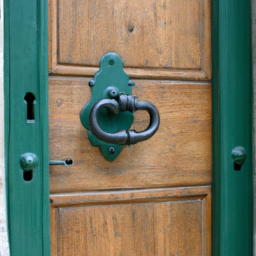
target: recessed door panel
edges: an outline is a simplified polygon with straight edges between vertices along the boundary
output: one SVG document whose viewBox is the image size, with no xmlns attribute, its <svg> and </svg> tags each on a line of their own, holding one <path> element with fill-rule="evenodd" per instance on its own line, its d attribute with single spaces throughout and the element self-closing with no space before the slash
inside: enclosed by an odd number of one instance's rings
<svg viewBox="0 0 256 256">
<path fill-rule="evenodd" d="M 90 193 L 76 194 L 64 199 L 57 196 L 52 196 L 52 239 L 56 240 L 52 249 L 55 255 L 78 255 L 99 256 L 106 255 L 117 256 L 122 255 L 127 256 L 134 255 L 155 255 L 159 256 L 176 255 L 209 255 L 210 251 L 210 196 L 210 187 L 200 187 L 196 189 L 190 188 L 176 189 L 178 190 L 171 189 L 149 190 L 145 192 L 138 191 Z M 68 204 L 68 207 L 62 204 Z"/>
<path fill-rule="evenodd" d="M 134 188 L 162 187 L 183 185 L 210 184 L 212 179 L 211 174 L 211 82 L 194 82 L 135 80 L 136 85 L 132 91 L 142 99 L 146 99 L 154 103 L 158 109 L 161 118 L 159 130 L 151 139 L 125 148 L 114 162 L 107 161 L 102 155 L 99 148 L 91 146 L 87 132 L 80 122 L 79 114 L 81 109 L 90 98 L 90 89 L 88 85 L 90 78 L 70 78 L 52 77 L 49 81 L 50 127 L 50 155 L 52 159 L 62 159 L 71 158 L 75 161 L 72 167 L 58 166 L 50 166 L 51 174 L 51 192 L 60 192 L 94 190 Z M 134 126 L 138 130 L 142 130 L 147 127 L 149 120 L 148 114 L 143 112 L 136 112 Z"/>
<path fill-rule="evenodd" d="M 182 79 L 196 79 L 203 80 L 211 78 L 210 15 L 210 0 L 181 0 L 116 1 L 50 0 L 50 28 L 49 47 L 50 51 L 49 62 L 50 74 L 87 75 L 93 75 L 101 57 L 108 52 L 113 51 L 121 55 L 128 73 L 136 77 L 156 77 Z"/>
</svg>

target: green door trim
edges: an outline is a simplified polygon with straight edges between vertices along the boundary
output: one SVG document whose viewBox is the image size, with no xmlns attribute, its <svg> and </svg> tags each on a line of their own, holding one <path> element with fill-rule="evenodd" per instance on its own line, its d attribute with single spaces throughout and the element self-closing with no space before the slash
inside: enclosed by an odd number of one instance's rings
<svg viewBox="0 0 256 256">
<path fill-rule="evenodd" d="M 5 142 L 7 203 L 9 240 L 11 256 L 50 256 L 49 186 L 49 177 L 48 156 L 49 152 L 48 133 L 48 47 L 48 4 L 46 0 L 4 0 L 4 64 L 5 108 Z M 251 13 L 249 0 L 212 0 L 212 34 L 213 68 L 213 204 L 212 247 L 214 256 L 231 256 L 252 255 L 252 205 L 253 178 L 252 155 L 252 86 L 251 43 Z M 29 182 L 23 180 L 23 172 L 20 166 L 20 156 L 28 152 L 36 154 L 39 159 L 39 166 L 34 172 L 33 179 Z M 245 147 L 247 154 L 246 160 L 242 167 L 241 171 L 234 171 L 231 155 L 231 151 L 236 145 Z M 27 106 L 24 102 L 24 96 L 30 91 L 36 99 L 34 106 L 35 123 L 27 123 L 26 116 L 26 110 Z"/>
<path fill-rule="evenodd" d="M 50 255 L 50 232 L 49 197 L 49 166 L 48 151 L 49 153 L 48 134 L 48 1 L 44 0 L 4 0 L 4 85 L 5 107 L 5 134 L 7 205 L 7 213 L 8 229 L 10 252 L 11 256 L 46 256 Z M 21 155 L 28 152 L 33 153 L 39 158 L 39 166 L 33 171 L 24 173 L 20 165 L 20 159 Z M 24 97 L 28 93 L 27 103 L 25 102 Z M 27 113 L 27 108 L 29 108 L 30 114 Z"/>
<path fill-rule="evenodd" d="M 212 28 L 213 84 L 213 204 L 213 221 L 212 225 L 213 243 L 213 256 L 231 256 L 252 255 L 252 247 L 253 235 L 252 231 L 253 223 L 252 217 L 253 209 L 253 185 L 252 124 L 252 98 L 253 92 L 252 87 L 251 14 L 251 9 L 250 0 L 212 0 L 212 17 L 213 21 Z M 231 150 L 237 146 L 243 146 L 246 150 L 246 159 L 240 171 L 234 171 L 234 167 L 231 155 Z"/>
</svg>

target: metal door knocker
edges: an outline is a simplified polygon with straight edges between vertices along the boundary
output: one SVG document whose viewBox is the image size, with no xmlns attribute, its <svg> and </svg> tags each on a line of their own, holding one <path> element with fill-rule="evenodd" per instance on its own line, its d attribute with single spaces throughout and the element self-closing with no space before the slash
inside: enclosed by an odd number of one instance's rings
<svg viewBox="0 0 256 256">
<path fill-rule="evenodd" d="M 156 108 L 151 102 L 145 101 L 138 101 L 137 97 L 131 95 L 132 93 L 132 87 L 136 84 L 129 80 L 129 76 L 123 71 L 123 62 L 117 53 L 110 52 L 103 56 L 100 62 L 100 70 L 95 74 L 95 78 L 88 83 L 92 90 L 92 95 L 90 100 L 83 108 L 80 114 L 80 118 L 83 125 L 88 131 L 89 140 L 93 146 L 100 147 L 102 153 L 107 160 L 114 161 L 120 153 L 124 145 L 131 145 L 148 139 L 154 135 L 159 127 L 160 119 L 159 114 Z M 133 113 L 138 110 L 145 110 L 149 113 L 150 121 L 148 128 L 142 132 L 138 132 L 134 130 L 129 130 L 133 122 L 134 118 Z"/>
</svg>

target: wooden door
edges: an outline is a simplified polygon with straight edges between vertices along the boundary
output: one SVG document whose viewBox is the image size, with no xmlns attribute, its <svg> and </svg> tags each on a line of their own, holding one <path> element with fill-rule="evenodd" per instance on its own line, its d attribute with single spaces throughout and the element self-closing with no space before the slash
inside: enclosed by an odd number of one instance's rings
<svg viewBox="0 0 256 256">
<path fill-rule="evenodd" d="M 211 0 L 130 0 L 108 1 L 72 0 L 49 0 L 49 111 L 50 137 L 50 159 L 62 159 L 71 158 L 75 161 L 73 167 L 59 166 L 50 166 L 51 229 L 52 255 L 65 256 L 79 255 L 98 256 L 124 256 L 211 255 L 211 229 L 212 135 L 211 60 Z M 135 83 L 132 94 L 139 96 L 141 100 L 148 100 L 155 104 L 159 111 L 161 120 L 159 130 L 151 139 L 123 149 L 119 157 L 111 163 L 104 159 L 98 147 L 93 147 L 89 142 L 87 132 L 80 122 L 79 114 L 83 106 L 90 100 L 91 92 L 88 83 L 98 69 L 100 59 L 106 52 L 115 51 L 123 59 L 126 72 Z M 149 122 L 148 114 L 139 111 L 135 116 L 133 128 L 143 130 Z"/>
</svg>

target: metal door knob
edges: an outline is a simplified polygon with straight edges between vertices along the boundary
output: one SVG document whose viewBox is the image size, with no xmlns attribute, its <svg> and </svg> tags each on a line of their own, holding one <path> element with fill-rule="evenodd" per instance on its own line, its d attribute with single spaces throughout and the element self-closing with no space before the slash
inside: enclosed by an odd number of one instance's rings
<svg viewBox="0 0 256 256">
<path fill-rule="evenodd" d="M 147 101 L 139 101 L 133 96 L 124 95 L 120 95 L 119 100 L 111 99 L 104 99 L 100 100 L 94 104 L 90 111 L 89 116 L 89 124 L 92 132 L 96 137 L 105 142 L 110 143 L 122 145 L 128 145 L 143 141 L 148 139 L 154 135 L 158 129 L 160 121 L 159 113 L 156 108 L 151 102 Z M 145 110 L 149 113 L 150 117 L 150 122 L 148 128 L 142 132 L 138 132 L 134 130 L 122 130 L 114 133 L 110 133 L 103 131 L 100 127 L 98 123 L 97 117 L 99 113 L 103 108 L 108 108 L 113 114 L 117 114 L 121 111 L 128 111 L 132 113 L 138 110 Z"/>
</svg>

